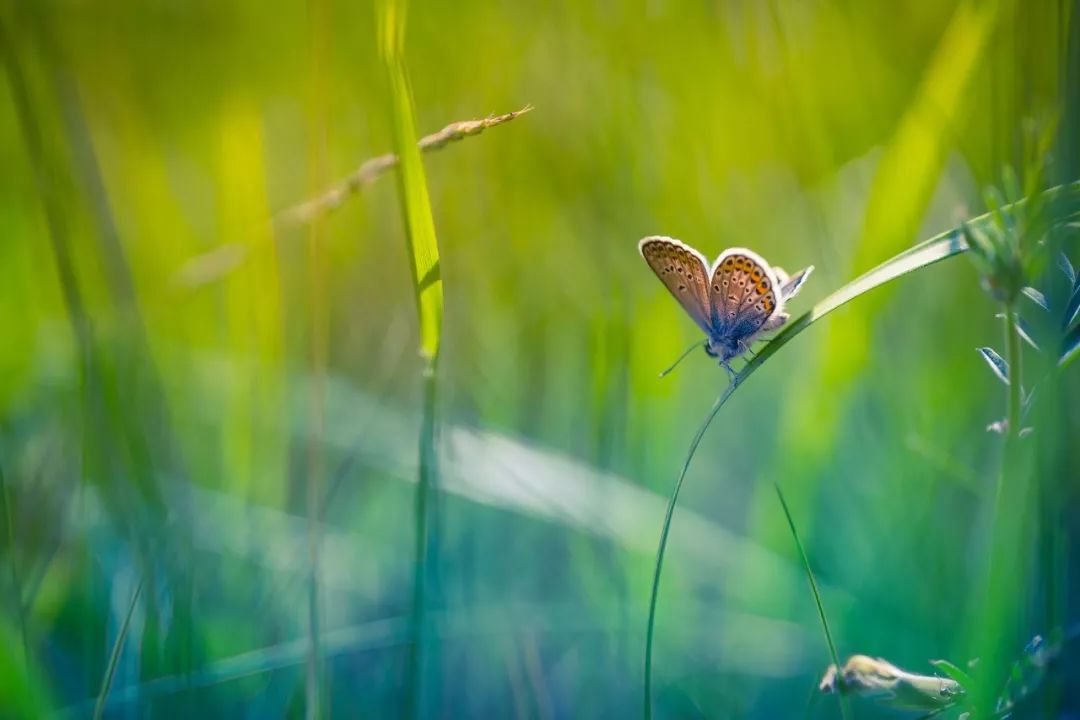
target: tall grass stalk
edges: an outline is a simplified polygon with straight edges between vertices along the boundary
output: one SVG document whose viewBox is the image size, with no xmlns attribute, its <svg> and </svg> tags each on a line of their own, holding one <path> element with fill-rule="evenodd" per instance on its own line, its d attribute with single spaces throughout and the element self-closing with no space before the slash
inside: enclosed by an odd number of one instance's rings
<svg viewBox="0 0 1080 720">
<path fill-rule="evenodd" d="M 1005 304 L 1005 358 L 1008 368 L 1008 383 L 1006 389 L 1006 426 L 1001 464 L 993 498 L 990 544 L 981 595 L 978 600 L 978 622 L 972 627 L 979 666 L 973 701 L 976 717 L 990 717 L 996 710 L 997 699 L 1007 679 L 1011 644 L 1020 621 L 1024 591 L 1023 530 L 1029 520 L 1029 467 L 1024 457 L 1025 449 L 1020 436 L 1023 414 L 1021 337 L 1018 329 L 1016 301 Z"/>
<path fill-rule="evenodd" d="M 828 622 L 820 592 L 806 553 L 799 536 L 789 508 L 778 483 L 773 485 L 775 489 L 796 546 L 812 592 L 832 661 L 838 673 L 842 670 L 836 646 Z M 838 698 L 842 717 L 847 720 L 850 716 L 846 700 L 842 692 L 838 692 Z"/>
<path fill-rule="evenodd" d="M 406 0 L 383 0 L 379 6 L 379 44 L 389 86 L 395 146 L 400 162 L 399 195 L 411 260 L 420 334 L 420 352 L 424 362 L 422 419 L 418 445 L 419 473 L 414 509 L 415 547 L 413 586 L 410 615 L 411 641 L 408 646 L 405 685 L 406 694 L 405 711 L 407 718 L 422 716 L 426 591 L 430 556 L 437 556 L 438 541 L 429 532 L 430 498 L 437 482 L 436 429 L 437 370 L 441 336 L 443 298 L 436 234 L 420 149 L 417 144 L 412 95 L 404 59 L 404 35 L 406 23 Z"/>
</svg>

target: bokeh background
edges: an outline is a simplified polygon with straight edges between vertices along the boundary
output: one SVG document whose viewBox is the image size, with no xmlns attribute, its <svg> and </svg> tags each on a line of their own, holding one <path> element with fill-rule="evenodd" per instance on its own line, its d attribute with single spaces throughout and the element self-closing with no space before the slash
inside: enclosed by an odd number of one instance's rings
<svg viewBox="0 0 1080 720">
<path fill-rule="evenodd" d="M 0 716 L 90 717 L 115 652 L 106 717 L 394 717 L 404 712 L 422 384 L 412 271 L 393 171 L 308 225 L 273 232 L 268 220 L 393 147 L 392 119 L 373 2 L 46 1 L 2 4 L 0 106 L 0 527 Z M 789 270 L 817 266 L 791 311 L 798 314 L 867 268 L 984 210 L 982 191 L 1011 166 L 1047 187 L 1080 175 L 1080 30 L 1074 1 L 749 2 L 412 2 L 404 44 L 419 133 L 532 104 L 533 112 L 424 156 L 446 300 L 437 394 L 437 485 L 432 504 L 419 715 L 455 717 L 632 717 L 640 712 L 646 606 L 663 509 L 693 433 L 728 378 L 700 351 L 666 379 L 656 377 L 699 333 L 637 255 L 636 240 L 647 234 L 675 235 L 713 257 L 729 245 L 747 246 Z M 966 663 L 1002 441 L 984 428 L 1004 415 L 1005 392 L 974 349 L 1003 343 L 998 309 L 964 256 L 907 276 L 842 308 L 787 345 L 733 396 L 703 440 L 675 515 L 657 616 L 654 698 L 659 717 L 838 717 L 836 701 L 814 693 L 830 655 L 773 483 L 783 487 L 819 582 L 840 654 L 869 653 L 921 673 L 935 657 Z M 1040 483 L 1054 491 L 1044 522 L 1027 537 L 1022 619 L 1002 644 L 1019 654 L 1027 638 L 1076 621 L 1080 378 L 1074 370 L 1047 401 Z M 859 701 L 856 717 L 900 716 Z"/>
</svg>

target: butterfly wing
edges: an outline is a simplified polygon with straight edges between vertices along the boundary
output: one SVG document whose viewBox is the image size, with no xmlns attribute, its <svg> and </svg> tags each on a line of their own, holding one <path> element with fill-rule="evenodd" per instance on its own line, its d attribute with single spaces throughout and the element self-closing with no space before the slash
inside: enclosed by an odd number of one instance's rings
<svg viewBox="0 0 1080 720">
<path fill-rule="evenodd" d="M 772 315 L 780 310 L 782 303 L 778 296 L 780 286 L 776 274 L 764 259 L 752 251 L 742 248 L 731 248 L 721 253 L 711 269 L 709 292 L 711 311 L 714 321 L 714 331 L 719 335 L 736 340 L 746 339 L 759 332 Z"/>
<path fill-rule="evenodd" d="M 639 241 L 639 252 L 667 288 L 704 332 L 711 333 L 712 321 L 709 299 L 708 272 L 704 257 L 696 250 L 675 239 L 662 236 L 650 236 Z"/>
<path fill-rule="evenodd" d="M 808 267 L 796 273 L 790 277 L 779 267 L 774 267 L 780 287 L 780 295 L 784 303 L 785 302 L 795 296 L 799 291 L 805 281 L 814 269 L 813 265 Z"/>
</svg>

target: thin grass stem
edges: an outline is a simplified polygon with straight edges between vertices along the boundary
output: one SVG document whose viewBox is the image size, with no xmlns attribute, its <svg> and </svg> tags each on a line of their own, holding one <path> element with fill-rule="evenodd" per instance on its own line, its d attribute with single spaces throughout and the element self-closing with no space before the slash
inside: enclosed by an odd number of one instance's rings
<svg viewBox="0 0 1080 720">
<path fill-rule="evenodd" d="M 1007 437 L 1011 440 L 1018 438 L 1021 430 L 1022 410 L 1022 361 L 1021 338 L 1018 326 L 1018 318 L 1015 305 L 1010 305 L 1006 310 L 1006 347 L 1007 355 L 1006 359 L 1009 369 L 1009 378 L 1007 402 L 1007 416 L 1008 422 Z"/>
<path fill-rule="evenodd" d="M 773 485 L 775 489 L 800 556 L 814 599 L 827 643 L 832 661 L 839 673 L 841 666 L 833 637 L 828 622 L 819 588 L 810 565 L 809 560 L 799 536 L 789 508 L 778 483 Z M 850 716 L 846 700 L 842 693 L 837 693 L 842 716 L 845 720 Z"/>
<path fill-rule="evenodd" d="M 129 605 L 113 645 L 93 713 L 93 720 L 100 720 L 103 714 L 109 693 L 122 652 L 133 614 L 143 587 L 143 579 L 141 576 L 133 592 Z"/>
<path fill-rule="evenodd" d="M 14 527 L 11 506 L 10 494 L 3 467 L 2 461 L 0 461 L 0 500 L 3 504 L 4 521 L 7 529 L 7 549 L 9 554 L 13 587 L 12 593 L 19 625 L 24 658 L 24 662 L 29 668 L 29 645 L 22 591 L 22 584 L 18 564 L 15 544 Z"/>
<path fill-rule="evenodd" d="M 734 390 L 738 383 L 732 382 L 717 399 L 692 439 L 689 450 L 676 482 L 665 512 L 655 563 L 649 606 L 646 640 L 644 680 L 644 718 L 651 718 L 652 714 L 651 682 L 652 662 L 652 651 L 656 611 L 662 567 L 673 514 L 681 488 L 693 457 L 706 431 L 720 409 Z"/>
<path fill-rule="evenodd" d="M 420 679 L 423 669 L 423 654 L 425 635 L 425 613 L 430 544 L 429 511 L 430 497 L 436 483 L 435 418 L 437 385 L 436 358 L 430 358 L 424 374 L 422 426 L 419 441 L 419 474 L 414 509 L 414 538 L 415 554 L 412 597 L 410 614 L 411 640 L 408 647 L 407 670 L 407 718 L 419 717 L 421 708 L 421 692 Z"/>
</svg>

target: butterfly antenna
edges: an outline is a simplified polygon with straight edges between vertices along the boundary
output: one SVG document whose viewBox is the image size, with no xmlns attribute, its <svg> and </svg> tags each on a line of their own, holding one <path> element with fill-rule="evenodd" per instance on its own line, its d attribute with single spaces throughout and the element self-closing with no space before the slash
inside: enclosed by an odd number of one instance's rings
<svg viewBox="0 0 1080 720">
<path fill-rule="evenodd" d="M 684 359 L 694 350 L 698 347 L 705 345 L 706 341 L 700 341 L 695 343 L 686 349 L 672 365 L 660 373 L 658 377 L 662 378 L 672 372 L 681 362 Z"/>
</svg>

